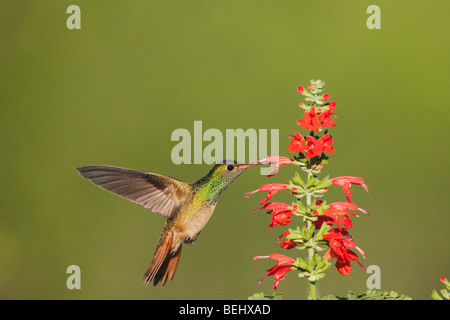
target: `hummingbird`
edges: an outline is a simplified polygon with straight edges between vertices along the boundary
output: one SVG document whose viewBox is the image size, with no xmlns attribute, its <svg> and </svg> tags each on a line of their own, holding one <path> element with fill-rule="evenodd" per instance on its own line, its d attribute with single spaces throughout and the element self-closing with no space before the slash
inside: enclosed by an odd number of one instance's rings
<svg viewBox="0 0 450 320">
<path fill-rule="evenodd" d="M 112 166 L 100 165 L 87 165 L 76 168 L 80 175 L 101 188 L 140 205 L 167 218 L 166 222 L 162 230 L 152 261 L 144 275 L 144 281 L 146 285 L 152 282 L 155 287 L 160 281 L 162 288 L 168 280 L 172 280 L 179 262 L 183 244 L 193 244 L 209 220 L 214 211 L 220 195 L 245 169 L 261 163 L 255 162 L 243 164 L 234 161 L 224 160 L 213 167 L 208 174 L 192 184 L 174 178 L 152 173 Z"/>
</svg>

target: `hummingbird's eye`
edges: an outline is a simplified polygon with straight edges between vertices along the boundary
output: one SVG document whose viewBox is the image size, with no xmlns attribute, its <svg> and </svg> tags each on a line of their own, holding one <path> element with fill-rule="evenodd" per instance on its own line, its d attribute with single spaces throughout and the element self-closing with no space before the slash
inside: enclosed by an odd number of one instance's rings
<svg viewBox="0 0 450 320">
<path fill-rule="evenodd" d="M 234 166 L 233 165 L 229 165 L 226 167 L 228 171 L 232 171 L 234 168 Z"/>
</svg>

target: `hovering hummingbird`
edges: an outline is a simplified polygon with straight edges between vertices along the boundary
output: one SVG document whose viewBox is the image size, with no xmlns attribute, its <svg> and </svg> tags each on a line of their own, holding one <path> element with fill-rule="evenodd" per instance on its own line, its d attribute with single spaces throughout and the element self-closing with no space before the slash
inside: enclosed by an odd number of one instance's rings
<svg viewBox="0 0 450 320">
<path fill-rule="evenodd" d="M 103 189 L 127 199 L 155 212 L 159 213 L 167 219 L 161 234 L 153 259 L 144 276 L 144 281 L 146 285 L 153 280 L 155 286 L 160 282 L 162 288 L 167 280 L 172 280 L 180 258 L 182 243 L 193 244 L 213 213 L 220 194 L 247 168 L 261 163 L 256 161 L 248 164 L 241 164 L 236 161 L 224 161 L 215 165 L 208 174 L 196 182 L 192 184 L 173 178 L 157 174 L 138 171 L 119 167 L 99 165 L 88 165 L 77 168 L 80 175 Z"/>
</svg>

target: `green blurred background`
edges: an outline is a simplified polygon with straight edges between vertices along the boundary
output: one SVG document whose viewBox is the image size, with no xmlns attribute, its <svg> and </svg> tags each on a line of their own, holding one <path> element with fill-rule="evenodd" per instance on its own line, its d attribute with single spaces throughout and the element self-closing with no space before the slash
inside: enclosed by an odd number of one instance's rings
<svg viewBox="0 0 450 320">
<path fill-rule="evenodd" d="M 77 175 L 75 167 L 87 164 L 108 164 L 164 174 L 193 182 L 208 172 L 210 165 L 173 165 L 171 133 L 179 127 L 192 131 L 194 120 L 203 120 L 203 129 L 280 129 L 280 154 L 288 156 L 288 135 L 299 130 L 295 122 L 301 115 L 296 87 L 318 78 L 327 82 L 327 91 L 337 103 L 337 127 L 332 129 L 336 152 L 325 171 L 332 176 L 351 175 L 363 177 L 373 192 L 368 196 L 361 187 L 353 187 L 354 202 L 372 213 L 354 220 L 353 234 L 358 245 L 369 254 L 362 264 L 381 266 L 381 289 L 398 291 L 418 299 L 429 299 L 432 289 L 441 289 L 440 276 L 450 277 L 448 186 L 449 170 L 447 94 L 449 82 L 449 1 L 375 1 L 381 9 L 381 30 L 368 30 L 366 9 L 373 1 L 61 1 L 0 1 L 0 116 L 2 181 L 0 195 L 0 299 L 244 299 L 256 292 L 272 293 L 272 277 L 259 285 L 255 283 L 274 262 L 267 260 L 252 261 L 252 256 L 280 252 L 294 257 L 297 252 L 281 250 L 275 240 L 286 228 L 268 229 L 269 217 L 263 213 L 251 214 L 263 194 L 245 200 L 242 195 L 264 183 L 288 181 L 295 169 L 287 166 L 270 180 L 255 170 L 248 170 L 220 198 L 216 211 L 194 246 L 185 246 L 176 277 L 163 288 L 142 285 L 142 276 L 150 262 L 165 218 L 99 189 Z M 365 291 L 368 275 L 354 263 L 351 276 L 341 276 L 333 267 L 319 284 L 319 293 L 345 294 L 347 290 Z M 309 291 L 305 280 L 290 272 L 279 287 L 285 299 L 304 299 Z M 81 267 L 81 290 L 66 289 L 66 268 L 73 264 Z M 66 29 L 67 7 L 72 4 L 81 6 L 81 30 Z M 327 201 L 344 201 L 342 191 L 334 187 L 327 196 Z M 278 193 L 276 201 L 291 201 L 290 195 Z"/>
</svg>

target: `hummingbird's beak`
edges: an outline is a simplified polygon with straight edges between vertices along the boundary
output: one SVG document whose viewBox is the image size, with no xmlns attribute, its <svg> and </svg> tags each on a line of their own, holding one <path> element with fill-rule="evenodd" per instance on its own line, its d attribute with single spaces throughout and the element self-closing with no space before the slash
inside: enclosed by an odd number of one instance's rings
<svg viewBox="0 0 450 320">
<path fill-rule="evenodd" d="M 246 169 L 250 167 L 258 165 L 262 165 L 266 163 L 262 163 L 264 162 L 257 160 L 259 161 L 255 161 L 248 163 L 240 165 L 239 167 L 243 169 Z"/>
<path fill-rule="evenodd" d="M 269 164 L 272 162 L 265 160 L 267 159 L 261 159 L 263 160 L 258 160 L 251 162 L 247 164 L 248 166 L 263 165 Z"/>
</svg>

